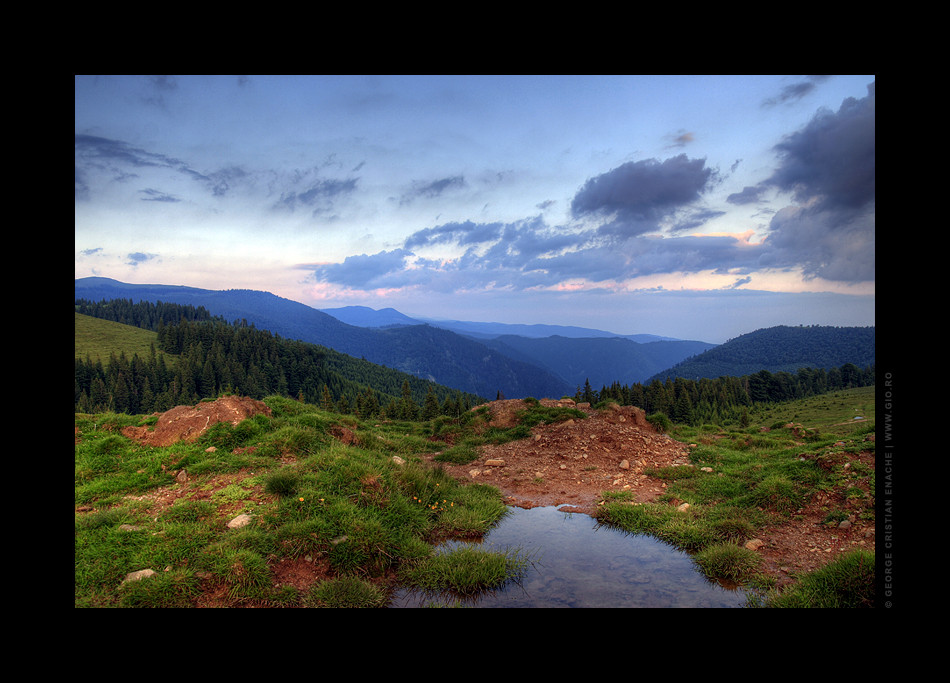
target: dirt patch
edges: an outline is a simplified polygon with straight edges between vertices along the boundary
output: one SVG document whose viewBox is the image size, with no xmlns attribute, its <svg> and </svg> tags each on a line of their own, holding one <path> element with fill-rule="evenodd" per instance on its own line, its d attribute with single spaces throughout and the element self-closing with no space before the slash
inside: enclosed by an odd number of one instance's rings
<svg viewBox="0 0 950 683">
<path fill-rule="evenodd" d="M 480 447 L 477 461 L 466 465 L 444 466 L 455 477 L 491 484 L 503 492 L 509 505 L 526 508 L 541 506 L 570 506 L 571 511 L 592 514 L 602 491 L 630 491 L 637 502 L 652 502 L 665 491 L 665 483 L 644 473 L 647 469 L 689 465 L 689 446 L 654 431 L 640 408 L 613 406 L 609 410 L 597 411 L 569 400 L 560 401 L 542 400 L 541 405 L 574 407 L 588 416 L 583 419 L 573 419 L 554 424 L 535 426 L 527 439 L 501 444 Z M 516 426 L 518 412 L 529 407 L 522 399 L 489 402 L 490 425 L 502 427 Z"/>
<path fill-rule="evenodd" d="M 226 422 L 235 425 L 243 420 L 261 413 L 269 416 L 272 410 L 262 402 L 248 397 L 226 396 L 213 401 L 201 402 L 194 406 L 178 406 L 160 415 L 159 419 L 154 429 L 143 427 L 127 427 L 122 430 L 124 436 L 151 446 L 167 446 L 180 441 L 191 442 L 195 441 L 212 425 L 221 422 Z"/>
<path fill-rule="evenodd" d="M 466 465 L 443 465 L 446 471 L 460 479 L 487 483 L 501 490 L 508 505 L 525 508 L 554 505 L 565 511 L 594 515 L 602 491 L 629 491 L 637 503 L 654 502 L 667 491 L 665 481 L 647 474 L 647 470 L 671 467 L 693 467 L 688 458 L 692 446 L 654 431 L 639 408 L 614 406 L 609 410 L 595 411 L 585 404 L 544 400 L 542 404 L 574 407 L 585 413 L 588 418 L 533 427 L 528 438 L 500 445 L 481 446 L 478 459 Z M 861 519 L 860 512 L 865 503 L 840 491 L 827 491 L 814 496 L 788 522 L 759 531 L 757 552 L 762 559 L 762 568 L 780 587 L 794 580 L 796 575 L 817 569 L 844 552 L 855 549 L 875 551 L 875 522 Z M 523 400 L 507 400 L 488 403 L 492 425 L 507 427 L 516 426 L 518 412 L 528 407 Z M 846 456 L 873 471 L 874 453 L 869 451 Z M 827 523 L 828 510 L 851 511 L 841 523 Z M 826 461 L 823 466 L 844 466 L 832 456 L 822 456 Z"/>
</svg>

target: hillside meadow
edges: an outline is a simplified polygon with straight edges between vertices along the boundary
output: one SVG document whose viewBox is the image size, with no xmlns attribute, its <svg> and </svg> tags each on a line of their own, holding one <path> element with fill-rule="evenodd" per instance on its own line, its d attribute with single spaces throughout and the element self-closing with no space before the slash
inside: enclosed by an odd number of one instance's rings
<svg viewBox="0 0 950 683">
<path fill-rule="evenodd" d="M 477 539 L 506 517 L 507 509 L 498 491 L 490 486 L 453 480 L 428 460 L 473 458 L 481 444 L 525 438 L 523 428 L 487 428 L 483 410 L 474 409 L 458 420 L 442 417 L 428 421 L 364 420 L 275 395 L 264 399 L 272 415 L 257 415 L 238 424 L 216 424 L 196 441 L 151 448 L 122 434 L 125 427 L 153 427 L 158 417 L 108 413 L 75 415 L 76 607 L 385 607 L 397 587 L 470 595 L 515 583 L 531 565 L 526 549 L 485 553 L 476 544 L 445 556 L 434 550 L 443 539 Z M 651 534 L 694 554 L 699 568 L 713 580 L 738 581 L 759 597 L 751 606 L 873 606 L 873 538 L 832 555 L 809 553 L 808 560 L 828 561 L 779 582 L 744 543 L 767 530 L 790 531 L 805 523 L 822 535 L 839 538 L 841 520 L 853 520 L 854 529 L 874 527 L 873 386 L 753 409 L 750 425 L 671 426 L 670 435 L 693 445 L 693 467 L 650 473 L 669 487 L 665 499 L 652 506 L 631 506 L 619 496 L 603 496 L 602 522 L 635 532 Z M 527 421 L 559 421 L 550 409 Z M 155 573 L 139 581 L 128 577 L 144 569 Z M 675 513 L 685 500 L 692 506 L 688 516 Z M 228 525 L 240 517 L 248 524 L 234 528 Z"/>
</svg>

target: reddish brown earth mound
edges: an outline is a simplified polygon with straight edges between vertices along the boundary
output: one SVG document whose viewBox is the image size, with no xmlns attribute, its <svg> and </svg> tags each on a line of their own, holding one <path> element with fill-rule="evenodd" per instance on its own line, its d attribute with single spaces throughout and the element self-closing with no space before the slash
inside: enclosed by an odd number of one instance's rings
<svg viewBox="0 0 950 683">
<path fill-rule="evenodd" d="M 556 506 L 567 512 L 594 514 L 602 491 L 630 491 L 636 503 L 655 502 L 667 490 L 664 481 L 646 473 L 651 469 L 689 465 L 690 446 L 654 431 L 639 408 L 612 406 L 610 410 L 596 411 L 584 404 L 562 401 L 541 400 L 542 405 L 573 406 L 587 414 L 588 418 L 534 427 L 528 439 L 480 447 L 478 460 L 466 465 L 443 465 L 444 469 L 459 479 L 482 482 L 498 488 L 506 497 L 507 504 L 518 507 Z M 756 546 L 762 561 L 762 570 L 776 579 L 779 586 L 789 583 L 793 576 L 819 568 L 842 553 L 856 548 L 875 552 L 875 524 L 854 514 L 838 527 L 822 523 L 829 509 L 847 509 L 854 506 L 842 489 L 816 495 L 788 522 L 757 532 L 761 545 Z M 517 413 L 528 407 L 522 400 L 506 400 L 489 403 L 492 425 L 511 427 L 517 424 Z M 866 468 L 874 470 L 874 451 L 867 451 L 853 456 Z"/>
<path fill-rule="evenodd" d="M 201 402 L 194 406 L 178 406 L 162 414 L 153 430 L 143 427 L 127 427 L 122 430 L 123 435 L 151 446 L 167 446 L 180 441 L 192 442 L 196 440 L 212 425 L 221 422 L 226 422 L 235 425 L 243 420 L 260 413 L 270 416 L 271 410 L 263 402 L 247 397 L 226 396 L 210 402 Z"/>
<path fill-rule="evenodd" d="M 644 412 L 639 408 L 613 405 L 609 410 L 595 411 L 586 404 L 576 404 L 569 400 L 555 401 L 544 399 L 541 405 L 573 407 L 585 413 L 587 418 L 533 427 L 530 438 L 503 444 L 482 446 L 477 461 L 466 465 L 444 467 L 454 476 L 489 484 L 501 490 L 510 506 L 525 507 L 570 505 L 572 511 L 592 513 L 602 491 L 630 491 L 638 502 L 653 501 L 664 492 L 665 484 L 660 480 L 647 476 L 644 472 L 649 468 L 688 466 L 689 446 L 656 432 L 646 420 Z M 513 399 L 488 403 L 491 426 L 508 427 L 517 425 L 517 413 L 529 407 L 523 400 Z"/>
</svg>

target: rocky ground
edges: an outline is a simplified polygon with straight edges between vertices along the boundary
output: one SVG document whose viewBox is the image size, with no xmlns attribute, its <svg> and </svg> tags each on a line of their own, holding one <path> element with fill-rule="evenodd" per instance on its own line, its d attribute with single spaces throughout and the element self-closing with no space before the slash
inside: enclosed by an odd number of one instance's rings
<svg viewBox="0 0 950 683">
<path fill-rule="evenodd" d="M 676 466 L 691 466 L 689 456 L 691 446 L 654 431 L 639 408 L 614 406 L 601 412 L 571 401 L 541 400 L 543 405 L 576 407 L 587 414 L 587 418 L 534 427 L 528 439 L 481 447 L 476 461 L 465 465 L 441 465 L 452 475 L 460 479 L 482 482 L 500 489 L 508 504 L 517 507 L 555 506 L 567 511 L 594 515 L 600 494 L 605 491 L 629 491 L 636 502 L 655 502 L 666 490 L 665 482 L 646 473 L 651 469 Z M 813 498 L 790 522 L 760 531 L 753 547 L 762 559 L 762 567 L 781 587 L 798 574 L 818 568 L 842 552 L 857 548 L 875 550 L 874 523 L 854 515 L 834 528 L 822 523 L 828 509 L 847 509 L 849 503 L 842 492 L 827 491 Z M 271 412 L 263 403 L 246 398 L 227 397 L 190 407 L 180 406 L 161 415 L 154 429 L 128 427 L 122 432 L 157 447 L 195 438 L 217 421 L 236 423 L 259 412 Z M 206 496 L 232 483 L 236 475 L 223 475 L 220 482 L 203 482 L 202 492 L 192 491 L 185 477 L 178 487 L 150 492 L 146 497 L 161 505 L 169 505 L 176 496 Z M 516 414 L 527 406 L 520 400 L 502 400 L 488 403 L 492 425 L 509 426 L 516 424 Z M 858 455 L 864 466 L 874 469 L 873 450 Z M 346 444 L 347 432 L 335 435 Z"/>
<path fill-rule="evenodd" d="M 491 484 L 503 492 L 509 505 L 527 508 L 538 506 L 557 506 L 562 510 L 590 514 L 595 512 L 599 496 L 604 491 L 629 491 L 637 502 L 655 502 L 666 490 L 665 482 L 646 473 L 648 469 L 689 465 L 690 445 L 656 432 L 646 421 L 642 409 L 614 406 L 610 410 L 594 411 L 588 405 L 542 400 L 543 404 L 576 407 L 587 414 L 588 418 L 534 427 L 529 439 L 481 447 L 478 460 L 469 464 L 445 467 L 455 477 Z M 762 559 L 762 567 L 780 586 L 790 582 L 795 574 L 816 569 L 843 552 L 857 548 L 873 551 L 875 546 L 874 524 L 853 515 L 839 526 L 829 526 L 822 523 L 829 508 L 844 509 L 848 505 L 841 492 L 830 491 L 813 498 L 790 522 L 760 531 L 753 546 Z M 516 413 L 526 407 L 520 399 L 490 402 L 492 425 L 513 426 Z M 873 470 L 875 454 L 871 451 L 859 455 L 861 462 Z"/>
</svg>

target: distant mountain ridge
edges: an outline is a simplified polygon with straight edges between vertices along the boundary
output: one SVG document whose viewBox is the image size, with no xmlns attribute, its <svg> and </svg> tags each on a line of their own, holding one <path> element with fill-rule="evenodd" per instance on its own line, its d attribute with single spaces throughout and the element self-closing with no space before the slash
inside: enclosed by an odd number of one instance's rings
<svg viewBox="0 0 950 683">
<path fill-rule="evenodd" d="M 75 279 L 75 297 L 95 300 L 123 298 L 138 301 L 155 301 L 203 306 L 212 314 L 233 322 L 243 320 L 283 337 L 316 344 L 492 400 L 500 390 L 509 398 L 559 396 L 574 392 L 575 387 L 535 365 L 512 359 L 471 339 L 449 331 L 422 325 L 375 329 L 364 328 L 346 324 L 327 314 L 304 304 L 256 290 L 208 290 L 184 286 L 153 284 L 136 285 L 99 277 Z"/>
<path fill-rule="evenodd" d="M 742 335 L 677 364 L 653 376 L 650 380 L 680 377 L 692 379 L 750 375 L 762 371 L 795 373 L 799 368 L 831 369 L 850 363 L 862 369 L 875 365 L 875 327 L 816 326 L 778 326 L 761 329 Z"/>
<path fill-rule="evenodd" d="M 329 310 L 361 325 L 349 324 L 324 311 L 265 292 L 253 290 L 210 290 L 174 285 L 134 285 L 106 278 L 76 278 L 74 296 L 95 301 L 120 298 L 204 306 L 211 314 L 233 322 L 242 320 L 286 338 L 315 344 L 491 400 L 500 392 L 507 398 L 571 396 L 588 381 L 594 390 L 613 384 L 647 384 L 654 379 L 744 376 L 764 370 L 793 372 L 801 367 L 830 368 L 852 362 L 862 368 L 874 364 L 874 328 L 776 327 L 745 334 L 722 345 L 644 335 L 623 336 L 579 327 L 447 321 L 421 321 L 389 308 L 377 311 L 363 306 Z"/>
<path fill-rule="evenodd" d="M 491 339 L 507 335 L 514 335 L 531 338 L 558 336 L 570 338 L 610 338 L 621 337 L 640 343 L 647 343 L 657 341 L 681 341 L 674 338 L 648 334 L 624 335 L 593 328 L 545 324 L 521 324 L 446 320 L 424 317 L 410 317 L 392 308 L 386 308 L 377 310 L 363 306 L 350 306 L 337 308 L 318 309 L 348 324 L 366 327 L 383 327 L 401 324 L 427 324 L 449 330 L 479 339 Z"/>
</svg>

